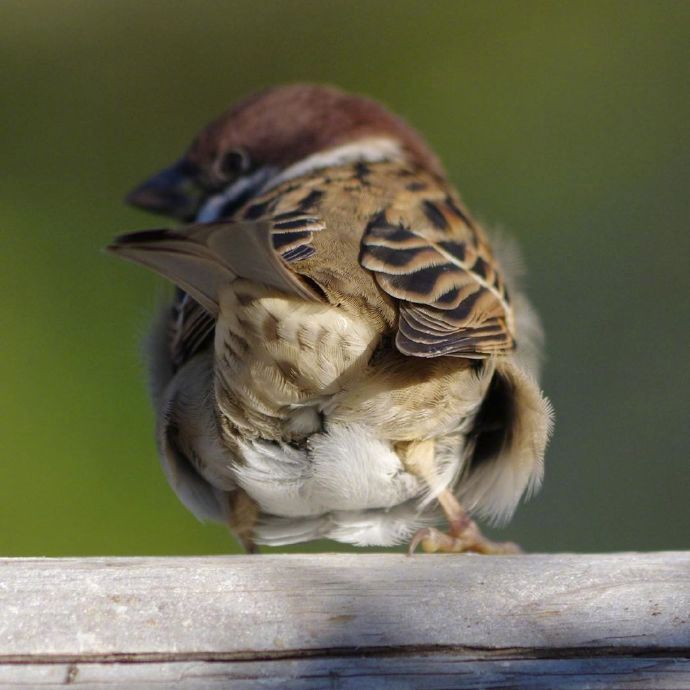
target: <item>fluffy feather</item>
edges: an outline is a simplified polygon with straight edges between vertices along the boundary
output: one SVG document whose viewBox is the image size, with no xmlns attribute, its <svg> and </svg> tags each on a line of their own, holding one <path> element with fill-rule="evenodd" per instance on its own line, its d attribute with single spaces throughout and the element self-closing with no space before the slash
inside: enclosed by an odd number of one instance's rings
<svg viewBox="0 0 690 690">
<path fill-rule="evenodd" d="M 531 495 L 540 486 L 543 475 L 543 457 L 553 426 L 553 412 L 551 404 L 541 393 L 534 379 L 518 367 L 511 359 L 498 361 L 495 375 L 505 381 L 510 397 L 510 411 L 502 421 L 501 442 L 495 453 L 478 464 L 469 462 L 456 487 L 457 496 L 473 513 L 499 524 L 509 520 L 523 494 Z"/>
</svg>

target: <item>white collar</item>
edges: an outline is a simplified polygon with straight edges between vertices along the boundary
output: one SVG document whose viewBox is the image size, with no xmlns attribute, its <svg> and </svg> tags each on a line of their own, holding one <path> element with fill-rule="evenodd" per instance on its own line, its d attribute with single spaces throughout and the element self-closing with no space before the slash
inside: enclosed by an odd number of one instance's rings
<svg viewBox="0 0 690 690">
<path fill-rule="evenodd" d="M 261 191 L 262 193 L 271 189 L 288 180 L 305 175 L 316 170 L 334 166 L 344 165 L 355 161 L 374 162 L 399 159 L 403 158 L 402 149 L 398 141 L 385 137 L 369 137 L 313 154 L 290 166 L 268 181 Z"/>
</svg>

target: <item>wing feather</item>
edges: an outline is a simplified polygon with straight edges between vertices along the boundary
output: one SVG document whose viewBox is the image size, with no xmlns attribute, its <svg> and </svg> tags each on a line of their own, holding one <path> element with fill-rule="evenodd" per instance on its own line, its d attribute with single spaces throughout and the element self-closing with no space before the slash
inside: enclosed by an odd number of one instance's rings
<svg viewBox="0 0 690 690">
<path fill-rule="evenodd" d="M 482 358 L 508 351 L 514 347 L 512 311 L 503 281 L 483 235 L 456 202 L 449 197 L 431 200 L 407 196 L 405 204 L 394 204 L 377 214 L 368 224 L 362 242 L 361 265 L 374 273 L 377 282 L 384 291 L 399 301 L 399 322 L 396 346 L 405 354 L 424 357 L 451 355 L 473 358 Z"/>
<path fill-rule="evenodd" d="M 315 293 L 290 269 L 281 255 L 281 250 L 287 253 L 302 245 L 294 240 L 275 246 L 274 239 L 284 236 L 279 232 L 274 233 L 274 224 L 271 220 L 247 222 L 224 221 L 194 224 L 175 230 L 157 229 L 126 234 L 119 237 L 108 247 L 108 251 L 149 268 L 170 280 L 188 293 L 213 316 L 217 315 L 219 290 L 226 284 L 240 278 L 271 286 L 288 294 L 296 295 L 308 300 L 318 299 Z M 306 238 L 306 233 L 301 239 L 302 244 Z"/>
<path fill-rule="evenodd" d="M 322 193 L 318 190 L 297 188 L 286 194 L 270 195 L 253 199 L 244 209 L 239 220 L 231 218 L 194 224 L 174 230 L 156 229 L 126 234 L 119 237 L 107 248 L 109 252 L 150 268 L 178 286 L 167 322 L 167 342 L 172 366 L 177 370 L 195 354 L 212 344 L 218 307 L 218 294 L 223 285 L 242 278 L 272 286 L 284 292 L 310 300 L 320 298 L 290 269 L 290 265 L 310 257 L 316 252 L 311 245 L 313 234 L 325 228 L 317 212 Z"/>
</svg>

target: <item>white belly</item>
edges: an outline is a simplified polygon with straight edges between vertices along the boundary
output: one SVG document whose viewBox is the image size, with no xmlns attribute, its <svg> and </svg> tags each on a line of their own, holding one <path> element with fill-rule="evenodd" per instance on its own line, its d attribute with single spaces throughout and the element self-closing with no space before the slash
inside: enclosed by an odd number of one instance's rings
<svg viewBox="0 0 690 690">
<path fill-rule="evenodd" d="M 332 426 L 327 433 L 313 434 L 304 449 L 298 449 L 286 444 L 271 443 L 259 440 L 245 442 L 241 446 L 245 463 L 234 470 L 237 482 L 259 505 L 264 512 L 279 516 L 292 517 L 316 516 L 335 510 L 364 510 L 376 508 L 391 508 L 421 494 L 423 487 L 418 478 L 406 472 L 398 456 L 387 443 L 377 439 L 364 427 L 352 425 L 348 426 Z"/>
<path fill-rule="evenodd" d="M 262 513 L 255 535 L 258 543 L 278 545 L 322 538 L 363 546 L 373 545 L 390 546 L 408 541 L 418 528 L 439 522 L 439 511 L 430 507 L 428 485 L 405 470 L 398 456 L 387 443 L 374 437 L 366 427 L 355 425 L 333 426 L 326 433 L 313 435 L 306 449 L 300 450 L 287 445 L 256 441 L 243 444 L 245 464 L 235 470 L 236 481 L 258 503 Z M 460 472 L 461 460 L 457 438 L 440 446 L 439 464 L 446 469 L 439 480 L 445 485 Z"/>
</svg>

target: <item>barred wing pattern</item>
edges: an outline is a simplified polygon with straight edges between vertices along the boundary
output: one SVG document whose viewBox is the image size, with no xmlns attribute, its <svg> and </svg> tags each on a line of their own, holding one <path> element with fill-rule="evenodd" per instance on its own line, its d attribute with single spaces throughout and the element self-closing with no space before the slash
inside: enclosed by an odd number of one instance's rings
<svg viewBox="0 0 690 690">
<path fill-rule="evenodd" d="M 361 265 L 373 272 L 380 287 L 391 296 L 401 301 L 396 345 L 403 354 L 421 357 L 451 355 L 472 358 L 483 358 L 508 351 L 514 347 L 512 313 L 507 292 L 483 235 L 453 199 L 447 197 L 442 200 L 425 199 L 413 209 L 393 206 L 381 212 L 368 223 L 362 242 Z"/>
<path fill-rule="evenodd" d="M 311 245 L 313 232 L 320 232 L 326 228 L 316 212 L 318 203 L 323 193 L 307 184 L 303 186 L 296 185 L 289 187 L 280 194 L 272 193 L 255 201 L 245 209 L 242 215 L 244 220 L 255 220 L 267 217 L 271 225 L 271 236 L 273 247 L 283 260 L 288 263 L 298 262 L 311 257 L 316 252 Z"/>
<path fill-rule="evenodd" d="M 324 229 L 323 223 L 312 211 L 312 207 L 319 200 L 320 194 L 312 191 L 306 194 L 293 193 L 287 204 L 283 202 L 282 207 L 293 205 L 293 209 L 276 213 L 276 206 L 282 200 L 271 195 L 267 198 L 253 202 L 247 207 L 242 215 L 244 221 L 253 222 L 268 221 L 270 228 L 270 235 L 274 251 L 288 264 L 306 259 L 313 255 L 315 251 L 311 245 L 313 233 Z M 172 307 L 170 327 L 170 347 L 173 366 L 177 369 L 199 351 L 211 345 L 214 337 L 215 317 L 210 314 L 186 292 L 178 287 Z M 233 218 L 227 218 L 227 233 L 233 233 Z M 215 223 L 222 222 L 226 219 L 220 219 Z"/>
<path fill-rule="evenodd" d="M 506 289 L 482 230 L 469 218 L 441 180 L 400 163 L 384 162 L 323 171 L 271 190 L 251 201 L 234 218 L 194 224 L 175 230 L 151 230 L 118 237 L 110 250 L 159 272 L 181 287 L 172 310 L 171 356 L 176 367 L 210 344 L 217 310 L 216 295 L 220 285 L 239 277 L 266 284 L 308 300 L 320 300 L 325 296 L 312 288 L 311 271 L 323 261 L 339 261 L 339 255 L 326 252 L 320 258 L 313 240 L 318 233 L 354 233 L 360 246 L 359 264 L 373 275 L 379 287 L 397 301 L 398 318 L 397 349 L 408 356 L 427 357 L 447 355 L 482 359 L 514 348 L 512 311 Z M 364 215 L 352 214 L 352 225 L 326 227 L 334 209 L 350 204 Z M 304 269 L 296 268 L 304 260 Z"/>
</svg>

